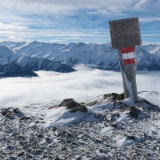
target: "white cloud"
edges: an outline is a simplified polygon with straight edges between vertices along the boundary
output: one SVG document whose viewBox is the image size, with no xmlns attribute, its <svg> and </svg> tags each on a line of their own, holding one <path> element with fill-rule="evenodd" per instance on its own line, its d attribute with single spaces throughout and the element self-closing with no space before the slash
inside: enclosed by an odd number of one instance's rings
<svg viewBox="0 0 160 160">
<path fill-rule="evenodd" d="M 148 1 L 149 0 L 138 0 L 138 1 L 133 8 L 134 9 L 142 9 L 142 7 L 140 7 Z"/>
<path fill-rule="evenodd" d="M 100 1 L 94 0 L 71 0 L 26 0 L 17 0 L 9 1 L 11 0 L 0 1 L 0 5 L 7 8 L 11 10 L 21 11 L 25 12 L 29 11 L 32 13 L 49 13 L 47 12 L 54 13 L 63 14 L 64 12 L 69 14 L 69 10 L 71 14 L 73 10 L 88 8 L 93 9 L 107 8 L 110 10 L 114 11 L 118 10 L 125 9 L 128 7 L 132 7 L 130 6 L 136 1 L 134 0 L 127 1 L 125 0 L 102 0 L 98 0 Z"/>
<path fill-rule="evenodd" d="M 142 36 L 149 37 L 154 37 L 152 36 L 156 37 L 160 37 L 160 34 L 142 34 Z M 156 42 L 159 43 L 160 43 L 160 42 Z"/>
<path fill-rule="evenodd" d="M 140 22 L 147 22 L 160 21 L 160 18 L 158 17 L 148 17 L 146 18 L 139 18 Z"/>
<path fill-rule="evenodd" d="M 116 92 L 117 93 L 121 93 L 123 90 L 121 73 L 117 72 L 97 70 L 90 69 L 82 65 L 82 66 L 77 67 L 78 71 L 76 72 L 63 74 L 63 73 L 50 72 L 40 71 L 38 73 L 41 77 L 31 78 L 12 78 L 0 79 L 0 89 L 1 87 L 0 96 L 0 106 L 14 106 L 19 104 L 23 104 L 28 105 L 28 103 L 38 103 L 55 100 L 62 100 L 65 98 L 76 98 L 84 96 L 98 95 L 106 93 Z M 145 72 L 137 75 L 137 85 L 139 91 L 146 90 L 151 90 L 160 91 L 159 80 L 160 72 Z"/>
<path fill-rule="evenodd" d="M 66 42 L 66 40 L 68 44 L 67 38 L 62 40 L 61 36 L 69 36 L 74 40 L 79 37 L 79 41 L 87 42 L 84 37 L 89 36 L 92 43 L 92 38 L 94 43 L 104 43 L 111 40 L 107 37 L 106 40 L 102 38 L 109 34 L 108 30 L 108 24 L 107 20 L 122 18 L 132 17 L 136 14 L 140 19 L 141 22 L 155 22 L 160 20 L 158 16 L 160 8 L 160 0 L 128 0 L 130 1 L 122 0 L 71 0 L 6 0 L 4 1 L 0 1 L 0 8 L 1 12 L 0 17 L 1 21 L 0 25 L 1 35 L 0 39 L 5 40 L 14 37 L 16 41 L 18 40 L 31 41 L 34 39 L 46 41 L 51 41 L 52 36 L 54 42 L 54 37 L 59 37 L 58 41 Z M 96 30 L 100 31 L 101 26 L 105 28 L 102 33 L 96 34 Z M 154 14 L 150 14 L 156 11 L 156 17 Z M 87 28 L 89 28 L 93 31 L 88 31 Z M 147 12 L 143 13 L 144 8 Z M 83 31 L 77 31 L 83 28 Z M 72 31 L 73 27 L 76 30 Z M 53 30 L 49 29 L 53 27 Z M 97 36 L 101 37 L 93 38 Z M 48 39 L 45 37 L 48 36 Z M 65 30 L 65 26 L 67 30 Z M 142 8 L 142 10 L 139 9 Z"/>
</svg>

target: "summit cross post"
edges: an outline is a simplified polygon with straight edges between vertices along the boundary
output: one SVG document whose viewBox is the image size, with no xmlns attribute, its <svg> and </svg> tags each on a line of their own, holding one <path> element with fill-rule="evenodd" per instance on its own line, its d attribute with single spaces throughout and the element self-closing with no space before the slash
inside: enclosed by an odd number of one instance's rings
<svg viewBox="0 0 160 160">
<path fill-rule="evenodd" d="M 136 61 L 135 46 L 141 45 L 142 43 L 141 39 L 139 23 L 138 18 L 126 18 L 128 19 L 123 19 L 112 21 L 109 22 L 111 39 L 113 49 L 118 49 L 118 53 L 119 57 L 121 70 L 122 74 L 123 82 L 124 94 L 124 98 L 130 98 L 135 104 L 138 100 L 137 92 L 136 77 L 136 69 L 137 71 Z"/>
</svg>

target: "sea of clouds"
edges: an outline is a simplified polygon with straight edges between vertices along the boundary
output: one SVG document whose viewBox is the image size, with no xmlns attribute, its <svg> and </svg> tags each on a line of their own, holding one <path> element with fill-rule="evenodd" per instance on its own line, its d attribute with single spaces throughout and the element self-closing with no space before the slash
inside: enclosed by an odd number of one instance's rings
<svg viewBox="0 0 160 160">
<path fill-rule="evenodd" d="M 111 93 L 114 92 L 118 93 L 122 93 L 123 91 L 122 79 L 121 72 L 107 71 L 100 70 L 96 69 L 93 69 L 83 65 L 75 66 L 76 72 L 68 73 L 60 73 L 48 71 L 40 71 L 36 72 L 40 77 L 26 78 L 6 78 L 0 79 L 0 106 L 8 106 L 23 105 L 27 105 L 33 103 L 37 103 L 48 102 L 54 100 L 62 100 L 65 98 L 76 98 L 85 96 L 100 95 L 107 93 Z M 137 72 L 137 85 L 138 91 L 155 91 L 160 92 L 160 87 L 159 82 L 160 72 L 149 72 Z"/>
</svg>

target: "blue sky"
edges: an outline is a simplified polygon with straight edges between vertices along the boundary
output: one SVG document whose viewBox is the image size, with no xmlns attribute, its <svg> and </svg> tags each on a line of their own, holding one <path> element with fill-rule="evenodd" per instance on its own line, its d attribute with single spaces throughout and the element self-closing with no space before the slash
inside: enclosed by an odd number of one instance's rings
<svg viewBox="0 0 160 160">
<path fill-rule="evenodd" d="M 96 43 L 101 44 L 110 42 L 109 26 L 108 23 L 109 21 L 114 20 L 133 17 L 139 17 L 142 40 L 142 44 L 160 44 L 160 0 L 6 0 L 0 2 L 0 20 L 0 41 L 33 41 L 33 40 L 49 42 L 66 43 L 75 42 Z"/>
</svg>

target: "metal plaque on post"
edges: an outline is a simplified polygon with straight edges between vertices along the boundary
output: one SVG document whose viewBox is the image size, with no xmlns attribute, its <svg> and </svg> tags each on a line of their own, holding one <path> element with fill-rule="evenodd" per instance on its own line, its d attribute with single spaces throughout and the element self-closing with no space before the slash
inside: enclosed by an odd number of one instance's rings
<svg viewBox="0 0 160 160">
<path fill-rule="evenodd" d="M 142 43 L 141 39 L 139 23 L 138 18 L 126 18 L 128 19 L 124 19 L 112 21 L 109 22 L 110 30 L 110 31 L 112 46 L 115 49 L 117 49 L 131 46 L 135 46 L 143 44 Z"/>
</svg>

